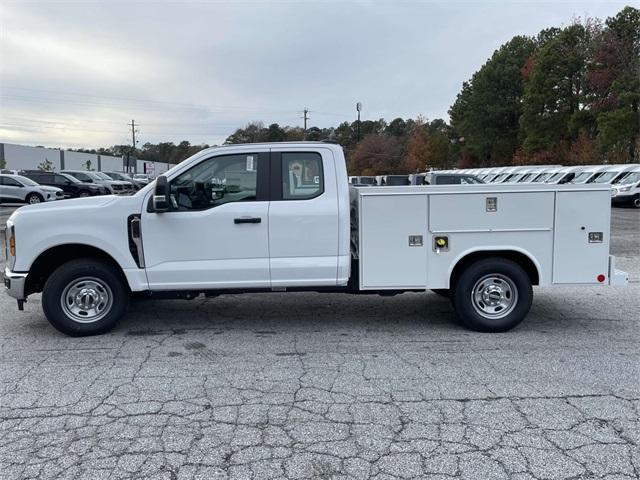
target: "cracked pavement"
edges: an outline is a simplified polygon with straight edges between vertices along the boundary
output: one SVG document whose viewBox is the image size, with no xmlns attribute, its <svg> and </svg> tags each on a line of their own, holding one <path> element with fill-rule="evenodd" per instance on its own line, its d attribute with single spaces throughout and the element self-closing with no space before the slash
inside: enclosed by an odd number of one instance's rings
<svg viewBox="0 0 640 480">
<path fill-rule="evenodd" d="M 470 333 L 455 324 L 449 302 L 434 294 L 406 294 L 390 297 L 303 293 L 256 294 L 192 300 L 132 301 L 128 315 L 110 335 L 75 339 L 63 336 L 47 324 L 35 295 L 20 313 L 7 295 L 0 295 L 0 476 L 4 479 L 212 479 L 235 478 L 338 479 L 505 479 L 528 480 L 601 478 L 608 479 L 640 479 L 640 211 L 614 208 L 612 246 L 620 267 L 629 270 L 633 283 L 626 287 L 564 287 L 536 288 L 531 314 L 519 328 L 503 334 Z"/>
</svg>

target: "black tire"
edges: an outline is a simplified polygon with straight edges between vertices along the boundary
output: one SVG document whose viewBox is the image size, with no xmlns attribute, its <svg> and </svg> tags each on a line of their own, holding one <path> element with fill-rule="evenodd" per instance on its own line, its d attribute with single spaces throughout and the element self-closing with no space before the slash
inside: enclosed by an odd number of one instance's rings
<svg viewBox="0 0 640 480">
<path fill-rule="evenodd" d="M 28 204 L 38 204 L 44 201 L 44 199 L 40 194 L 36 193 L 31 193 L 26 196 L 25 201 Z"/>
<path fill-rule="evenodd" d="M 91 196 L 91 194 L 90 192 L 85 190 L 81 190 L 78 194 L 79 199 L 80 198 L 83 198 Z"/>
<path fill-rule="evenodd" d="M 631 204 L 634 208 L 640 208 L 640 195 L 637 195 L 633 197 Z"/>
<path fill-rule="evenodd" d="M 50 275 L 45 284 L 42 295 L 42 305 L 45 315 L 50 323 L 59 331 L 71 336 L 85 336 L 101 334 L 112 330 L 123 315 L 127 312 L 129 293 L 122 277 L 111 265 L 88 258 L 83 258 L 70 261 L 60 266 Z M 96 319 L 91 321 L 90 307 L 83 313 L 77 302 L 70 300 L 78 297 L 93 304 L 97 304 L 96 311 L 102 306 L 102 310 L 94 315 Z M 74 319 L 72 310 L 78 310 L 77 319 L 86 314 L 90 316 L 79 320 Z M 66 299 L 67 305 L 63 307 L 63 295 Z M 105 299 L 110 297 L 110 303 L 103 299 L 103 294 Z"/>
<path fill-rule="evenodd" d="M 485 332 L 502 332 L 510 330 L 516 326 L 525 318 L 531 307 L 533 295 L 530 278 L 520 265 L 510 260 L 496 257 L 479 260 L 467 267 L 457 279 L 453 295 L 453 304 L 457 317 L 465 327 L 473 330 Z M 510 306 L 502 308 L 501 301 Z M 493 305 L 494 300 L 499 306 Z M 490 313 L 491 309 L 496 312 Z"/>
<path fill-rule="evenodd" d="M 431 289 L 432 292 L 442 297 L 446 298 L 451 299 L 452 295 L 452 291 L 449 289 Z"/>
</svg>

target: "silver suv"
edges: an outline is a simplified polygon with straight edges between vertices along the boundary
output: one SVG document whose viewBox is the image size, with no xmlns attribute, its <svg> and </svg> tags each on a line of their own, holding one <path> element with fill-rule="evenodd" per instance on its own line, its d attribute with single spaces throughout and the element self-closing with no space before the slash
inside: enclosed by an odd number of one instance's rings
<svg viewBox="0 0 640 480">
<path fill-rule="evenodd" d="M 41 185 L 30 179 L 19 175 L 7 174 L 0 174 L 0 202 L 13 202 L 33 204 L 37 204 L 42 202 L 63 199 L 64 197 L 62 189 L 55 187 Z"/>
</svg>

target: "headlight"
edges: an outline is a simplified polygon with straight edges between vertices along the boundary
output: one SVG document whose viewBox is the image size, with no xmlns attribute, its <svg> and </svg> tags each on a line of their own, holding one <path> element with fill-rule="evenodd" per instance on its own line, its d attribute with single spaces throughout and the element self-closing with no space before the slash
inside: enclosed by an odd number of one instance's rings
<svg viewBox="0 0 640 480">
<path fill-rule="evenodd" d="M 627 187 L 623 187 L 619 189 L 619 192 L 627 192 L 631 190 L 631 186 L 625 186 Z"/>
</svg>

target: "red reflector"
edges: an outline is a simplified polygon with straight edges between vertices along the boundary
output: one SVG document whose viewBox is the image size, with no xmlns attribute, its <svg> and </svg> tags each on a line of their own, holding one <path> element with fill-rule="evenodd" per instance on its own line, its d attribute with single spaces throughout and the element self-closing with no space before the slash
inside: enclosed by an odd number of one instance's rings
<svg viewBox="0 0 640 480">
<path fill-rule="evenodd" d="M 601 283 L 605 281 L 606 278 L 604 274 L 599 274 L 597 277 L 597 281 Z"/>
</svg>

